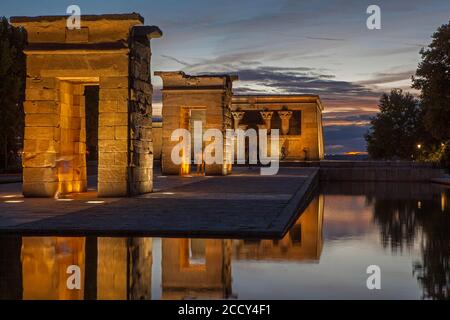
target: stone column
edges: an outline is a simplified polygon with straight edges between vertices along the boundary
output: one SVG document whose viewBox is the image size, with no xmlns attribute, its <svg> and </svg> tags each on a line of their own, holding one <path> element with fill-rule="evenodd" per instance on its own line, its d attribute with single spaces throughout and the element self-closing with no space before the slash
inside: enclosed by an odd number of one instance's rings
<svg viewBox="0 0 450 320">
<path fill-rule="evenodd" d="M 273 114 L 273 112 L 271 111 L 261 111 L 260 113 L 265 123 L 266 128 L 270 133 L 271 125 L 271 121 Z"/>
<path fill-rule="evenodd" d="M 289 132 L 289 123 L 290 119 L 292 116 L 293 112 L 291 111 L 278 111 L 278 114 L 281 120 L 281 131 L 282 135 L 287 135 Z"/>
<path fill-rule="evenodd" d="M 137 38 L 131 43 L 130 62 L 130 69 L 129 78 L 130 82 L 129 121 L 129 161 L 130 171 L 128 185 L 129 183 L 129 195 L 135 195 L 151 192 L 153 189 L 153 148 L 152 125 L 152 100 L 153 88 L 151 82 L 150 66 L 151 56 L 150 43 L 148 39 L 143 39 Z"/>
<path fill-rule="evenodd" d="M 152 254 L 152 238 L 129 238 L 128 245 L 129 257 L 128 261 L 130 268 L 129 289 L 129 299 L 134 300 L 147 300 L 151 299 L 151 293 L 152 265 L 153 261 Z"/>
<path fill-rule="evenodd" d="M 25 116 L 24 146 L 23 155 L 23 193 L 25 196 L 40 197 L 50 197 L 54 196 L 58 188 L 58 179 L 57 156 L 59 152 L 59 147 L 60 131 L 58 130 L 60 119 L 59 112 L 58 81 L 54 78 L 43 78 L 36 76 L 27 78 L 24 108 Z M 30 69 L 33 65 L 28 58 L 27 63 L 27 68 Z"/>
<path fill-rule="evenodd" d="M 243 118 L 245 114 L 245 112 L 239 111 L 234 111 L 236 112 L 232 112 L 232 114 L 234 121 L 234 129 L 236 130 L 240 128 L 240 126 L 239 125 Z"/>
<path fill-rule="evenodd" d="M 128 300 L 128 288 L 130 279 L 129 246 L 128 248 L 129 238 L 99 237 L 97 241 L 97 300 Z"/>
<path fill-rule="evenodd" d="M 111 196 L 123 196 L 128 194 L 128 154 L 129 148 L 128 127 L 129 123 L 128 116 L 128 77 L 100 77 L 99 105 L 98 147 L 98 193 L 100 197 Z"/>
</svg>

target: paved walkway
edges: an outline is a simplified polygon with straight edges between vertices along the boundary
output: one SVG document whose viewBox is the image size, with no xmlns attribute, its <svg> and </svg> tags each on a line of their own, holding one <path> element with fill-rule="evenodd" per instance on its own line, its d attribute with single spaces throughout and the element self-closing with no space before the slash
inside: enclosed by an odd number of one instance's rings
<svg viewBox="0 0 450 320">
<path fill-rule="evenodd" d="M 234 175 L 223 177 L 183 177 L 155 175 L 154 184 L 155 192 L 133 198 L 120 198 L 98 199 L 94 190 L 65 199 L 39 199 L 23 198 L 20 194 L 20 184 L 0 185 L 0 233 L 13 233 L 55 235 L 106 235 L 191 236 L 232 237 L 236 238 L 249 237 L 265 238 L 281 237 L 302 210 L 306 206 L 317 177 L 317 168 L 282 168 L 277 176 L 260 176 L 258 169 L 237 168 Z"/>
</svg>

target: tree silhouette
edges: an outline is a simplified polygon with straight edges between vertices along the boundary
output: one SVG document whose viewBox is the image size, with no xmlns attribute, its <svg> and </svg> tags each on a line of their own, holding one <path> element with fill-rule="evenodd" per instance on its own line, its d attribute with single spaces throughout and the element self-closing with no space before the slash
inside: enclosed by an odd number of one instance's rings
<svg viewBox="0 0 450 320">
<path fill-rule="evenodd" d="M 371 121 L 371 128 L 365 137 L 368 144 L 368 151 L 371 157 L 375 159 L 390 159 L 394 158 L 401 159 L 411 159 L 411 156 L 417 153 L 416 146 L 421 140 L 423 135 L 422 115 L 418 100 L 409 93 L 405 93 L 399 89 L 394 89 L 388 94 L 383 94 L 379 104 L 380 112 Z"/>
<path fill-rule="evenodd" d="M 4 17 L 0 19 L 0 144 L 1 148 L 0 153 L 2 157 L 2 166 L 7 170 L 9 158 L 11 154 L 16 155 L 21 146 L 23 134 L 23 125 L 24 121 L 23 106 L 26 70 L 25 63 L 25 57 L 23 51 L 26 41 L 26 35 L 25 30 L 16 28 L 10 25 L 7 19 Z"/>
</svg>

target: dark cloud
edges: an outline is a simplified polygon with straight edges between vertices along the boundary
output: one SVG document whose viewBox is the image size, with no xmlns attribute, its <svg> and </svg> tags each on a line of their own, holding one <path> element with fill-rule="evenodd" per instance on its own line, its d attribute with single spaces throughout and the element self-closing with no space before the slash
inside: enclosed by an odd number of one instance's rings
<svg viewBox="0 0 450 320">
<path fill-rule="evenodd" d="M 306 38 L 311 40 L 315 40 L 332 41 L 346 41 L 345 39 L 339 38 L 331 38 L 321 37 L 317 37 L 307 36 Z"/>
<path fill-rule="evenodd" d="M 415 70 L 407 70 L 409 71 L 395 72 L 380 72 L 373 75 L 370 79 L 363 81 L 358 82 L 359 84 L 364 85 L 373 85 L 377 84 L 377 85 L 390 83 L 405 80 L 410 80 L 413 74 L 414 75 L 415 74 Z"/>
<path fill-rule="evenodd" d="M 342 153 L 352 151 L 366 151 L 366 142 L 364 138 L 364 134 L 368 131 L 369 126 L 328 126 L 324 128 L 325 150 L 326 153 Z"/>
<path fill-rule="evenodd" d="M 188 67 L 192 65 L 186 62 L 171 56 L 167 55 L 161 55 L 161 57 L 171 60 L 186 67 Z"/>
<path fill-rule="evenodd" d="M 374 117 L 374 113 L 366 114 L 355 115 L 354 112 L 342 112 L 338 113 L 334 112 L 335 113 L 325 113 L 323 116 L 324 127 L 341 126 L 357 126 L 361 127 L 362 126 L 366 127 L 370 124 L 370 120 Z"/>
<path fill-rule="evenodd" d="M 245 93 L 264 92 L 261 86 L 268 88 L 273 92 L 296 94 L 314 94 L 321 95 L 323 99 L 336 99 L 337 96 L 342 97 L 357 97 L 357 99 L 378 97 L 381 94 L 372 90 L 361 84 L 344 81 L 334 80 L 335 75 L 328 73 L 326 69 L 318 69 L 300 66 L 294 67 L 262 66 L 259 62 L 245 59 L 255 57 L 255 52 L 248 52 L 219 56 L 213 59 L 203 59 L 198 62 L 191 63 L 166 55 L 164 57 L 172 60 L 184 66 L 182 69 L 188 73 L 201 74 L 211 74 L 217 72 L 226 72 L 237 73 L 240 81 L 235 84 L 236 92 Z M 209 72 L 201 72 L 205 70 L 213 70 Z"/>
<path fill-rule="evenodd" d="M 289 68 L 267 67 L 261 66 L 256 68 L 251 68 L 238 70 L 239 80 L 237 87 L 250 84 L 269 87 L 282 93 L 299 94 L 315 94 L 320 95 L 325 99 L 329 98 L 346 97 L 369 98 L 379 97 L 380 93 L 372 90 L 360 84 L 344 81 L 333 80 L 334 75 L 318 72 L 317 70 L 308 68 Z"/>
<path fill-rule="evenodd" d="M 209 73 L 222 72 L 232 72 L 238 69 L 242 66 L 259 66 L 261 63 L 255 59 L 264 57 L 265 53 L 264 51 L 260 51 L 254 50 L 255 51 L 234 52 L 232 53 L 219 55 L 212 58 L 202 58 L 198 59 L 194 62 L 190 62 L 168 55 L 162 55 L 163 58 L 171 60 L 183 66 L 182 70 L 187 73 L 204 74 L 207 69 Z"/>
<path fill-rule="evenodd" d="M 362 114 L 358 115 L 342 113 L 333 112 L 331 113 L 327 113 L 322 116 L 325 121 L 329 119 L 336 120 L 341 120 L 350 122 L 354 121 L 355 122 L 365 121 L 369 121 L 372 119 L 374 115 L 372 113 L 368 114 Z"/>
</svg>

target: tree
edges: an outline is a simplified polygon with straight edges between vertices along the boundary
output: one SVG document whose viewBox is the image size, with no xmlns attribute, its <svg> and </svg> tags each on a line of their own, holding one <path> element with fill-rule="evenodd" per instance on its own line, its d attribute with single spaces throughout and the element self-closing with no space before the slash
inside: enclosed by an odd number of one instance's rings
<svg viewBox="0 0 450 320">
<path fill-rule="evenodd" d="M 443 25 L 434 33 L 432 42 L 427 48 L 420 51 L 422 58 L 415 75 L 413 78 L 413 88 L 421 90 L 421 97 L 424 115 L 424 124 L 426 129 L 436 140 L 435 150 L 442 146 L 447 154 L 447 160 L 449 155 L 450 141 L 450 23 Z"/>
<path fill-rule="evenodd" d="M 23 137 L 23 124 L 24 120 L 23 109 L 23 105 L 26 70 L 25 63 L 25 57 L 23 51 L 26 41 L 26 34 L 24 30 L 16 28 L 10 25 L 7 19 L 4 17 L 0 19 L 0 140 L 2 160 L 3 167 L 7 168 L 9 155 L 11 153 L 16 155 Z"/>
<path fill-rule="evenodd" d="M 423 136 L 422 113 L 418 100 L 411 93 L 404 93 L 399 89 L 394 89 L 388 94 L 383 94 L 379 104 L 380 112 L 371 121 L 371 128 L 365 136 L 368 146 L 368 151 L 370 156 L 375 159 L 411 159 L 411 156 L 417 154 L 417 145 L 422 143 Z"/>
</svg>

